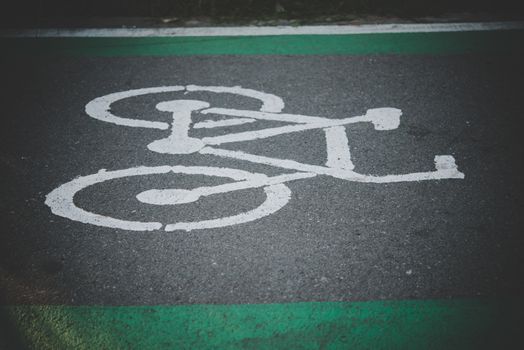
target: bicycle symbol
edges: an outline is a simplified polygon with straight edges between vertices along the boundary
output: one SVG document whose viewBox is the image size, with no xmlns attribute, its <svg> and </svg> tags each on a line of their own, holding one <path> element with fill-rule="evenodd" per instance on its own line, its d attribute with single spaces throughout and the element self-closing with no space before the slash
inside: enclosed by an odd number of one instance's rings
<svg viewBox="0 0 524 350">
<path fill-rule="evenodd" d="M 354 171 L 346 130 L 347 125 L 357 123 L 372 123 L 376 130 L 395 130 L 400 124 L 401 110 L 394 108 L 381 108 L 369 109 L 364 115 L 338 119 L 282 113 L 285 102 L 278 96 L 254 90 L 238 87 L 206 86 L 189 85 L 157 87 L 131 90 L 109 94 L 95 99 L 86 105 L 86 113 L 95 119 L 124 126 L 166 130 L 170 130 L 170 135 L 146 145 L 153 152 L 168 154 L 203 154 L 267 165 L 294 172 L 273 176 L 236 169 L 205 166 L 164 165 L 151 167 L 143 166 L 111 171 L 101 170 L 94 174 L 78 177 L 56 188 L 47 195 L 45 202 L 55 215 L 92 225 L 136 231 L 163 230 L 167 231 L 204 229 L 230 226 L 253 221 L 272 214 L 284 207 L 291 200 L 291 191 L 286 183 L 297 180 L 324 175 L 343 180 L 368 183 L 385 183 L 445 179 L 462 179 L 466 176 L 459 171 L 452 156 L 440 155 L 434 157 L 435 171 L 395 175 L 376 176 L 361 174 Z M 198 175 L 232 179 L 229 183 L 213 186 L 204 186 L 191 189 L 151 189 L 137 194 L 136 199 L 142 203 L 161 206 L 170 205 L 179 205 L 196 202 L 201 198 L 246 189 L 263 189 L 265 196 L 263 203 L 254 209 L 231 216 L 187 222 L 171 222 L 167 223 L 132 221 L 110 217 L 87 211 L 75 205 L 74 198 L 78 192 L 88 187 L 114 179 L 171 173 L 175 174 Z M 172 123 L 118 117 L 111 112 L 111 105 L 118 100 L 149 94 L 157 94 L 167 92 L 208 92 L 220 94 L 231 94 L 255 99 L 261 102 L 259 111 L 211 107 L 207 101 L 181 99 L 162 102 L 156 105 L 157 110 L 172 113 Z M 325 135 L 327 158 L 325 166 L 307 164 L 288 159 L 274 158 L 219 148 L 223 144 L 260 139 L 321 128 Z M 209 137 L 197 138 L 190 136 L 190 128 L 212 128 L 253 123 L 259 120 L 284 122 L 288 125 Z M 195 113 L 202 115 L 220 115 L 228 118 L 221 120 L 209 120 L 193 123 L 192 118 Z"/>
</svg>

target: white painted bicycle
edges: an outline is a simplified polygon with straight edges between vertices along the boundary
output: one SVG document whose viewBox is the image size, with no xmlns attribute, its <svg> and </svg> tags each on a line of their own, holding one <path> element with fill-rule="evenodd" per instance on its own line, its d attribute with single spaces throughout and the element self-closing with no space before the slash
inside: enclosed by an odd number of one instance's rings
<svg viewBox="0 0 524 350">
<path fill-rule="evenodd" d="M 76 178 L 58 187 L 48 194 L 45 202 L 54 214 L 76 221 L 106 227 L 138 231 L 160 230 L 171 231 L 225 227 L 253 221 L 274 213 L 290 202 L 291 192 L 286 183 L 291 181 L 325 175 L 348 181 L 378 183 L 448 179 L 464 179 L 464 174 L 459 171 L 452 156 L 448 155 L 434 156 L 435 171 L 396 175 L 376 176 L 360 174 L 354 171 L 346 130 L 346 125 L 363 122 L 372 123 L 376 130 L 392 130 L 399 127 L 401 111 L 395 108 L 378 108 L 368 110 L 365 115 L 338 119 L 282 113 L 284 102 L 279 96 L 239 87 L 203 86 L 188 85 L 145 88 L 114 93 L 94 99 L 86 105 L 86 113 L 95 119 L 124 126 L 170 130 L 170 136 L 151 142 L 147 147 L 154 152 L 169 154 L 205 154 L 272 166 L 294 172 L 275 176 L 269 176 L 237 169 L 200 166 L 167 165 L 151 167 L 142 166 L 120 170 L 108 171 L 103 169 L 96 173 Z M 113 179 L 170 173 L 207 176 L 232 179 L 230 183 L 214 186 L 207 186 L 190 189 L 151 189 L 135 195 L 138 201 L 153 205 L 177 205 L 195 202 L 201 198 L 244 189 L 262 188 L 266 196 L 265 201 L 254 209 L 231 216 L 188 222 L 181 221 L 168 223 L 132 221 L 109 217 L 82 209 L 74 203 L 75 194 L 86 188 Z M 110 110 L 113 102 L 132 97 L 166 92 L 208 92 L 222 94 L 233 94 L 258 100 L 262 103 L 259 111 L 222 108 L 212 108 L 206 101 L 181 99 L 162 102 L 156 105 L 157 110 L 172 113 L 172 123 L 125 118 L 114 115 Z M 321 128 L 325 134 L 327 157 L 325 166 L 312 165 L 285 159 L 279 159 L 218 148 L 223 144 L 246 141 Z M 288 125 L 211 137 L 195 138 L 190 136 L 190 128 L 216 128 L 255 122 L 259 120 L 286 122 Z M 192 124 L 192 116 L 196 114 L 228 116 L 222 120 L 207 120 Z"/>
</svg>

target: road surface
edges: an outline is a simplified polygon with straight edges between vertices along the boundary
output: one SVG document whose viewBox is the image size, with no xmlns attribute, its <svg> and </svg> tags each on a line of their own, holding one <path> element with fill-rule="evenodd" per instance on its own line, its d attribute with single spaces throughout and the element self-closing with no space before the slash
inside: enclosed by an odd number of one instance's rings
<svg viewBox="0 0 524 350">
<path fill-rule="evenodd" d="M 522 126 L 523 30 L 498 30 L 406 33 L 227 35 L 220 36 L 16 38 L 2 39 L 8 53 L 2 57 L 1 198 L 0 270 L 5 314 L 22 339 L 36 347 L 135 348 L 413 348 L 479 347 L 506 339 L 516 321 L 498 315 L 517 306 L 514 297 L 522 296 L 523 166 Z M 398 123 L 386 115 L 383 127 L 364 117 L 377 107 L 398 113 Z M 356 123 L 339 122 L 354 116 L 366 119 Z M 437 166 L 435 156 L 445 156 Z"/>
</svg>

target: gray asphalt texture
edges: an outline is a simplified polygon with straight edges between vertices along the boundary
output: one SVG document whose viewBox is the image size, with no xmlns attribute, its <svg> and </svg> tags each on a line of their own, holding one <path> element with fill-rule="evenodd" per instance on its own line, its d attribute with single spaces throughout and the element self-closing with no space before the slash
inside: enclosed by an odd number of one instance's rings
<svg viewBox="0 0 524 350">
<path fill-rule="evenodd" d="M 129 305 L 221 303 L 270 303 L 274 302 L 444 298 L 521 295 L 523 266 L 523 163 L 522 126 L 524 98 L 522 56 L 466 54 L 462 55 L 141 57 L 48 57 L 2 60 L 0 149 L 2 180 L 0 184 L 0 275 L 5 302 L 86 305 Z M 411 183 L 369 184 L 349 182 L 324 176 L 288 183 L 293 193 L 290 203 L 274 214 L 250 223 L 222 228 L 184 232 L 131 232 L 83 224 L 53 215 L 44 203 L 46 193 L 77 176 L 144 165 L 202 165 L 235 168 L 272 175 L 284 173 L 280 169 L 204 155 L 175 156 L 152 153 L 145 145 L 170 134 L 166 131 L 125 127 L 99 121 L 85 115 L 84 106 L 94 98 L 117 91 L 156 86 L 191 84 L 247 87 L 281 96 L 286 104 L 284 112 L 338 118 L 364 114 L 368 108 L 395 107 L 403 110 L 400 127 L 392 131 L 376 131 L 368 123 L 348 126 L 352 156 L 358 172 L 381 175 L 434 170 L 434 155 L 453 155 L 466 179 Z M 136 194 L 149 188 L 192 187 L 224 181 L 207 177 L 162 175 L 105 182 L 79 193 L 74 202 L 83 208 L 119 218 L 172 222 L 174 218 L 192 220 L 219 217 L 254 208 L 264 200 L 263 190 L 247 190 L 203 199 L 196 203 L 172 207 L 147 206 L 134 199 Z M 223 146 L 230 149 L 313 164 L 325 164 L 324 134 L 318 130 Z M 155 109 L 156 102 L 177 98 L 203 99 L 219 107 L 258 109 L 259 105 L 251 99 L 207 93 L 180 94 L 168 93 L 134 98 L 115 104 L 113 112 L 133 118 L 170 121 L 170 116 Z M 261 122 L 222 129 L 193 131 L 198 137 L 280 124 Z"/>
</svg>

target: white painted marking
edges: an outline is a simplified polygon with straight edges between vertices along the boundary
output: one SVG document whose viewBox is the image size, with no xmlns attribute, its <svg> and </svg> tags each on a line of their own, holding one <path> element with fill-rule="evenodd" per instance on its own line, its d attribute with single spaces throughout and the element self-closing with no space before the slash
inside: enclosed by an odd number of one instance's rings
<svg viewBox="0 0 524 350">
<path fill-rule="evenodd" d="M 111 106 L 114 102 L 133 97 L 150 94 L 170 92 L 179 92 L 183 91 L 190 92 L 200 92 L 204 91 L 209 92 L 233 94 L 256 99 L 262 102 L 261 112 L 279 113 L 284 107 L 284 101 L 278 96 L 250 89 L 245 89 L 239 86 L 231 87 L 198 86 L 194 85 L 188 86 L 168 86 L 145 88 L 124 91 L 113 93 L 100 97 L 96 98 L 88 103 L 85 108 L 86 113 L 90 116 L 99 120 L 124 126 L 148 128 L 166 130 L 170 128 L 169 124 L 164 122 L 152 121 L 130 118 L 126 118 L 114 115 L 111 111 Z"/>
<path fill-rule="evenodd" d="M 124 28 L 60 29 L 0 30 L 0 37 L 127 37 L 178 37 L 249 36 L 307 35 L 339 35 L 362 34 L 397 33 L 461 32 L 468 31 L 488 31 L 524 29 L 524 21 L 506 21 L 504 22 L 485 22 L 410 24 L 375 24 L 353 25 L 322 25 L 300 26 L 255 26 L 233 27 L 204 27 L 182 28 Z"/>
<path fill-rule="evenodd" d="M 256 121 L 255 119 L 247 118 L 229 118 L 231 119 L 219 120 L 207 120 L 193 124 L 193 128 L 198 129 L 202 129 L 200 128 L 207 129 L 225 127 L 232 126 L 241 125 L 249 123 L 252 123 Z"/>
<path fill-rule="evenodd" d="M 173 116 L 172 128 L 172 132 L 170 136 L 164 139 L 157 140 L 147 145 L 148 149 L 158 153 L 173 154 L 189 154 L 194 153 L 203 148 L 204 144 L 202 140 L 195 138 L 189 137 L 189 129 L 192 122 L 192 112 L 209 107 L 209 103 L 196 100 L 174 100 L 160 103 L 156 107 L 159 111 L 171 112 Z"/>
<path fill-rule="evenodd" d="M 136 176 L 173 173 L 177 174 L 200 175 L 231 178 L 237 182 L 231 184 L 233 190 L 241 189 L 242 185 L 248 183 L 255 186 L 250 186 L 246 188 L 264 187 L 267 198 L 259 207 L 243 213 L 218 219 L 189 222 L 168 223 L 165 228 L 166 232 L 178 229 L 189 231 L 195 229 L 222 227 L 252 221 L 273 213 L 279 210 L 289 201 L 291 192 L 285 185 L 277 181 L 264 182 L 268 177 L 263 174 L 258 174 L 236 169 L 209 167 L 160 166 L 158 167 L 139 167 L 113 171 L 101 170 L 96 174 L 80 177 L 60 186 L 47 195 L 45 203 L 51 208 L 52 213 L 72 220 L 99 226 L 136 231 L 146 231 L 162 229 L 163 224 L 158 222 L 145 222 L 121 220 L 85 211 L 74 204 L 74 197 L 80 191 L 93 185 L 114 179 Z M 163 205 L 161 199 L 157 199 L 156 203 L 149 198 L 147 193 L 143 192 L 136 197 L 146 203 L 150 200 L 151 204 Z M 307 174 L 296 174 L 294 179 L 310 177 L 315 175 Z M 293 179 L 291 175 L 281 180 Z"/>
<path fill-rule="evenodd" d="M 375 130 L 392 130 L 398 128 L 400 123 L 400 118 L 402 114 L 401 109 L 391 108 L 376 108 L 374 109 L 369 109 L 366 113 L 366 117 L 374 126 Z"/>
<path fill-rule="evenodd" d="M 75 194 L 85 188 L 104 181 L 120 178 L 145 175 L 158 174 L 167 174 L 171 169 L 170 165 L 150 168 L 146 167 L 139 167 L 116 171 L 106 171 L 102 168 L 98 173 L 77 178 L 60 186 L 47 195 L 45 204 L 49 206 L 53 214 L 84 223 L 113 228 L 136 231 L 147 231 L 162 229 L 162 224 L 158 222 L 149 222 L 129 221 L 116 219 L 86 211 L 78 207 L 74 203 L 74 198 Z"/>
<path fill-rule="evenodd" d="M 249 154 L 239 151 L 235 151 L 205 147 L 199 152 L 202 154 L 210 154 L 227 158 L 231 158 L 250 162 L 278 167 L 286 169 L 315 173 L 319 175 L 326 175 L 345 180 L 357 182 L 376 183 L 406 182 L 445 179 L 464 179 L 464 174 L 457 170 L 459 169 L 454 165 L 454 158 L 451 156 L 446 156 L 445 164 L 443 164 L 441 156 L 435 156 L 436 171 L 396 175 L 377 176 L 360 174 L 350 170 L 325 167 L 301 163 L 291 160 L 273 158 Z"/>
<path fill-rule="evenodd" d="M 80 177 L 60 186 L 47 195 L 46 202 L 54 214 L 85 223 L 101 226 L 139 231 L 157 230 L 163 227 L 167 231 L 224 227 L 252 221 L 274 213 L 288 203 L 291 193 L 284 183 L 321 175 L 325 175 L 348 181 L 376 183 L 383 183 L 447 179 L 463 179 L 465 175 L 459 171 L 452 156 L 448 155 L 435 156 L 435 171 L 396 175 L 377 176 L 355 173 L 346 131 L 346 125 L 362 122 L 372 123 L 376 130 L 392 130 L 399 127 L 402 113 L 400 109 L 386 107 L 367 110 L 366 115 L 337 119 L 281 113 L 284 103 L 281 97 L 254 90 L 237 87 L 203 86 L 189 85 L 159 87 L 131 90 L 111 94 L 92 100 L 86 107 L 86 112 L 93 118 L 120 125 L 160 129 L 172 129 L 168 137 L 151 142 L 147 147 L 154 152 L 172 154 L 189 154 L 198 152 L 202 154 L 229 158 L 291 170 L 297 172 L 269 177 L 265 175 L 235 169 L 208 167 L 165 166 L 153 167 L 140 167 L 114 171 L 103 170 L 96 174 Z M 205 196 L 216 195 L 241 190 L 263 188 L 267 199 L 255 209 L 227 217 L 191 222 L 179 222 L 164 224 L 157 222 L 126 221 L 85 211 L 74 204 L 74 196 L 83 189 L 113 179 L 136 176 L 171 173 L 177 174 L 198 175 L 231 178 L 233 182 L 215 186 L 205 186 L 192 189 L 150 189 L 135 195 L 138 201 L 151 205 L 177 205 L 195 202 Z M 172 125 L 167 123 L 120 117 L 111 113 L 111 104 L 125 98 L 164 92 L 200 92 L 227 93 L 256 99 L 262 102 L 260 111 L 253 111 L 222 108 L 210 108 L 206 101 L 180 99 L 162 102 L 156 105 L 158 110 L 172 113 Z M 326 166 L 312 165 L 289 160 L 249 154 L 239 151 L 205 147 L 211 145 L 253 140 L 321 128 L 325 131 L 327 157 Z M 220 121 L 209 120 L 195 124 L 202 128 L 212 128 L 249 123 L 259 120 L 267 120 L 291 123 L 284 126 L 229 134 L 198 139 L 189 135 L 192 122 L 192 114 L 197 112 L 204 114 L 215 114 L 224 115 L 234 118 Z"/>
<path fill-rule="evenodd" d="M 453 171 L 457 169 L 457 165 L 456 165 L 454 157 L 449 155 L 441 155 L 439 156 L 435 156 L 435 165 L 436 169 L 443 171 Z"/>
<path fill-rule="evenodd" d="M 297 125 L 291 125 L 237 133 L 211 137 L 206 137 L 201 140 L 206 144 L 211 145 L 216 145 L 267 138 L 280 135 L 302 131 L 339 126 L 362 122 L 371 122 L 374 126 L 376 130 L 390 130 L 398 127 L 400 122 L 401 110 L 394 108 L 378 108 L 374 109 L 369 109 L 364 116 L 358 116 L 339 119 L 333 119 L 296 115 L 295 118 L 290 118 L 286 114 L 281 121 L 290 121 L 304 123 Z M 263 118 L 271 120 L 278 120 L 277 114 L 266 114 Z M 261 116 L 254 114 L 250 117 L 256 118 Z M 315 120 L 311 122 L 305 120 Z"/>
<path fill-rule="evenodd" d="M 234 94 L 242 96 L 249 97 L 262 101 L 263 103 L 259 111 L 266 112 L 277 113 L 281 112 L 285 105 L 282 99 L 275 95 L 255 90 L 243 88 L 239 86 L 232 87 L 212 86 L 206 86 L 189 85 L 185 88 L 189 92 L 199 92 L 204 91 L 216 93 L 223 93 Z"/>
<path fill-rule="evenodd" d="M 206 114 L 215 114 L 231 116 L 246 117 L 255 119 L 286 122 L 293 123 L 320 123 L 325 122 L 326 118 L 301 115 L 296 114 L 274 113 L 264 112 L 245 110 L 241 110 L 222 108 L 211 108 L 201 111 L 201 113 Z"/>
<path fill-rule="evenodd" d="M 144 88 L 113 93 L 94 99 L 86 105 L 85 110 L 88 115 L 96 119 L 103 121 L 125 126 L 136 127 L 151 128 L 165 130 L 169 129 L 169 123 L 126 118 L 119 117 L 111 113 L 111 104 L 117 101 L 132 97 L 149 94 L 168 92 L 184 91 L 186 87 L 180 86 L 164 86 L 162 87 Z"/>
<path fill-rule="evenodd" d="M 346 130 L 344 126 L 337 126 L 324 129 L 326 140 L 327 159 L 326 166 L 333 168 L 352 170 L 354 169 L 354 165 L 351 160 L 351 157 Z"/>
<path fill-rule="evenodd" d="M 269 128 L 259 130 L 236 133 L 226 135 L 210 137 L 206 137 L 202 139 L 207 145 L 218 145 L 222 144 L 260 139 L 296 132 L 344 125 L 361 122 L 365 122 L 369 121 L 363 116 L 356 116 L 358 117 L 353 117 L 341 119 L 329 119 L 325 118 L 323 122 L 319 123 L 312 123 Z"/>
<path fill-rule="evenodd" d="M 291 197 L 291 192 L 288 187 L 283 184 L 279 184 L 264 188 L 267 199 L 263 204 L 251 211 L 224 218 L 200 221 L 198 222 L 183 222 L 166 225 L 165 231 L 169 231 L 182 230 L 189 231 L 197 229 L 215 228 L 231 226 L 256 220 L 263 217 L 273 214 L 287 204 Z"/>
<path fill-rule="evenodd" d="M 230 192 L 246 189 L 250 189 L 279 184 L 291 181 L 313 177 L 317 175 L 313 173 L 298 172 L 298 173 L 280 175 L 272 177 L 260 176 L 251 180 L 240 181 L 216 186 L 208 186 L 196 188 L 191 190 L 179 189 L 155 189 L 144 191 L 137 195 L 137 199 L 144 203 L 158 205 L 171 205 L 191 203 L 198 201 L 201 197 Z"/>
</svg>

